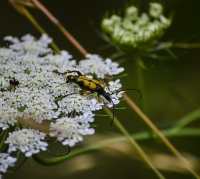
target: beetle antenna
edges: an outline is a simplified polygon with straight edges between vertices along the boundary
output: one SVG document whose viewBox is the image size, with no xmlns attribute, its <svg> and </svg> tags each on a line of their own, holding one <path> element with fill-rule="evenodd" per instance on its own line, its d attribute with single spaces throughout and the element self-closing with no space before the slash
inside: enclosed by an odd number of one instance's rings
<svg viewBox="0 0 200 179">
<path fill-rule="evenodd" d="M 115 116 L 115 105 L 112 99 L 111 98 L 112 108 L 112 120 L 110 124 L 112 126 L 114 122 L 115 118 L 114 114 Z"/>
<path fill-rule="evenodd" d="M 115 116 L 115 105 L 112 99 L 110 99 L 110 101 L 112 104 L 112 115 L 113 117 L 110 125 L 112 126 L 115 118 L 114 114 Z M 137 92 L 138 95 L 139 93 L 139 99 L 143 98 L 142 97 L 142 94 L 140 90 L 138 89 L 126 89 L 121 91 L 126 91 L 124 92 L 129 91 L 133 91 Z M 112 93 L 110 94 L 112 95 L 114 93 L 118 92 L 116 91 Z M 110 90 L 108 87 L 109 91 L 110 91 Z"/>
</svg>

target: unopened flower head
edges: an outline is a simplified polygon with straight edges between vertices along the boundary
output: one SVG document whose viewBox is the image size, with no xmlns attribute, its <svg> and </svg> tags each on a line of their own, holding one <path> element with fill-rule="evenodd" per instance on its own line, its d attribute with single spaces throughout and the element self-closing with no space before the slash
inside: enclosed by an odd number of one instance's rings
<svg viewBox="0 0 200 179">
<path fill-rule="evenodd" d="M 109 18 L 104 18 L 102 22 L 102 28 L 105 33 L 110 37 L 111 41 L 125 49 L 129 50 L 137 48 L 143 48 L 147 46 L 160 38 L 166 30 L 170 25 L 172 20 L 168 18 L 163 15 L 163 8 L 161 4 L 157 3 L 150 3 L 149 8 L 149 12 L 147 13 L 143 12 L 139 12 L 138 8 L 134 6 L 132 6 L 128 7 L 125 11 L 125 16 L 121 17 L 117 15 L 113 15 Z"/>
</svg>

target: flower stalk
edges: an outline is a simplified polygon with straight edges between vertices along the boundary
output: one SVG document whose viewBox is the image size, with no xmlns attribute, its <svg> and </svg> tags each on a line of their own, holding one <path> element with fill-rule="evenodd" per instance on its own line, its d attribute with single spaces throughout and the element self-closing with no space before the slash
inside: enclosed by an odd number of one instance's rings
<svg viewBox="0 0 200 179">
<path fill-rule="evenodd" d="M 46 7 L 39 1 L 37 0 L 31 0 L 35 7 L 37 8 L 48 17 L 51 22 L 58 28 L 74 47 L 79 50 L 82 55 L 85 56 L 88 54 L 87 50 L 81 46 L 81 44 L 76 40 L 77 39 L 73 37 L 75 36 L 72 36 L 62 24 Z"/>
<path fill-rule="evenodd" d="M 45 30 L 37 21 L 30 12 L 25 6 L 18 5 L 18 8 L 15 9 L 18 11 L 29 20 L 36 29 L 42 34 L 47 34 L 48 36 L 48 34 Z M 58 47 L 53 40 L 50 45 L 51 45 L 51 47 L 55 50 L 53 51 L 58 52 L 60 51 Z"/>
</svg>

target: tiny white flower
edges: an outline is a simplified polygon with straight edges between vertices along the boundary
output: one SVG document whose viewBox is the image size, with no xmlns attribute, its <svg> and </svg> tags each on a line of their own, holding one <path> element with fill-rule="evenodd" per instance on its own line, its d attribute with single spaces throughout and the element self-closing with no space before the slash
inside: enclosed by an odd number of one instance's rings
<svg viewBox="0 0 200 179">
<path fill-rule="evenodd" d="M 133 20 L 131 21 L 137 20 L 138 16 L 138 10 L 135 6 L 131 6 L 127 8 L 125 14 L 128 19 Z"/>
<path fill-rule="evenodd" d="M 67 113 L 71 113 L 75 111 L 75 112 L 79 113 L 83 113 L 91 111 L 99 110 L 102 109 L 102 103 L 98 103 L 96 99 L 91 99 L 91 95 L 85 96 L 78 94 L 69 94 L 68 96 L 64 98 L 60 101 L 59 100 L 58 104 L 61 110 L 66 112 Z"/>
<path fill-rule="evenodd" d="M 161 16 L 163 12 L 163 6 L 161 4 L 157 3 L 150 3 L 149 13 L 152 17 L 157 18 Z"/>
<path fill-rule="evenodd" d="M 122 87 L 122 85 L 119 79 L 118 79 L 114 81 L 110 81 L 108 84 L 109 91 L 113 92 L 120 91 L 120 90 Z"/>
<path fill-rule="evenodd" d="M 12 152 L 19 150 L 23 153 L 24 153 L 26 157 L 29 157 L 40 152 L 40 151 L 44 151 L 46 150 L 48 145 L 44 140 L 46 135 L 43 133 L 33 129 L 22 129 L 20 130 L 19 130 L 9 133 L 9 135 L 6 141 L 4 142 L 7 143 L 9 146 L 8 151 L 9 153 Z"/>
<path fill-rule="evenodd" d="M 12 157 L 10 154 L 6 153 L 0 153 L 0 173 L 6 173 L 6 172 L 8 168 L 9 167 L 13 167 L 16 162 L 16 158 Z"/>
<path fill-rule="evenodd" d="M 9 81 L 4 78 L 5 77 L 0 77 L 0 91 L 3 90 L 7 89 L 9 86 Z"/>
<path fill-rule="evenodd" d="M 0 109 L 0 127 L 2 130 L 6 130 L 7 129 L 11 126 L 14 126 L 17 121 L 17 117 L 19 117 L 19 113 L 18 115 L 17 111 L 13 112 L 9 111 L 10 112 L 1 111 Z"/>
</svg>

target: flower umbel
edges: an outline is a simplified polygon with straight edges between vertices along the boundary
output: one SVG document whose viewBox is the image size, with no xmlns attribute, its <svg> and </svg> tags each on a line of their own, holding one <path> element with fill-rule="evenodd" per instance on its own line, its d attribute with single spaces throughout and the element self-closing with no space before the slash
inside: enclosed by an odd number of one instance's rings
<svg viewBox="0 0 200 179">
<path fill-rule="evenodd" d="M 14 165 L 16 159 L 9 156 L 15 155 L 18 151 L 29 157 L 42 151 L 47 150 L 48 145 L 47 138 L 55 138 L 65 146 L 75 146 L 78 142 L 82 141 L 85 135 L 92 135 L 95 131 L 91 125 L 95 120 L 95 112 L 103 108 L 105 100 L 99 100 L 95 94 L 83 95 L 81 87 L 77 84 L 72 82 L 66 82 L 65 76 L 55 73 L 56 70 L 62 73 L 68 71 L 80 71 L 83 75 L 102 80 L 112 75 L 120 74 L 124 69 L 110 59 L 104 59 L 98 55 L 92 54 L 88 55 L 86 59 L 81 60 L 78 62 L 66 51 L 62 51 L 58 54 L 54 54 L 48 46 L 52 39 L 44 34 L 38 41 L 32 35 L 24 35 L 21 39 L 9 36 L 5 38 L 11 44 L 6 48 L 0 48 L 0 72 L 1 76 L 0 83 L 0 128 L 4 139 L 3 144 L 8 148 L 6 156 L 3 157 L 4 154 L 0 154 L 0 168 L 2 173 L 6 171 L 8 166 Z M 118 79 L 117 81 L 110 82 L 106 85 L 104 90 L 108 92 L 113 100 L 113 104 L 119 103 L 121 83 Z M 38 130 L 36 126 L 43 125 L 44 121 L 47 125 L 48 130 L 42 131 Z M 30 124 L 28 127 L 24 123 L 31 121 L 35 124 L 32 129 Z"/>
</svg>

